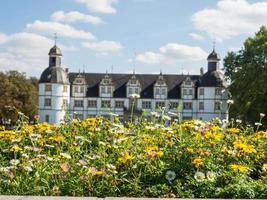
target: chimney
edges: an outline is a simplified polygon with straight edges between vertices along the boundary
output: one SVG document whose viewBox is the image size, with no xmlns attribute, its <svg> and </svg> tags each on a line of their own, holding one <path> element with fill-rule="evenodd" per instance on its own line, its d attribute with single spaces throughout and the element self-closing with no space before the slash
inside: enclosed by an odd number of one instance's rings
<svg viewBox="0 0 267 200">
<path fill-rule="evenodd" d="M 68 73 L 69 73 L 69 68 L 65 68 L 65 72 Z"/>
</svg>

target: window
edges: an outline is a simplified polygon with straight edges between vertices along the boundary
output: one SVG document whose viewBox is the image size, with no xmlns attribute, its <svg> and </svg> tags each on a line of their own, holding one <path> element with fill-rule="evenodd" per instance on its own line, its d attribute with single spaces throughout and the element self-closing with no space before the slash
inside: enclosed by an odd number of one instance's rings
<svg viewBox="0 0 267 200">
<path fill-rule="evenodd" d="M 215 108 L 213 109 L 217 110 L 221 110 L 221 102 L 215 102 Z"/>
<path fill-rule="evenodd" d="M 131 88 L 129 88 L 129 95 L 133 94 L 133 89 Z"/>
<path fill-rule="evenodd" d="M 192 109 L 192 102 L 184 102 L 183 104 L 183 108 L 188 110 L 191 109 Z"/>
<path fill-rule="evenodd" d="M 82 85 L 80 88 L 80 93 L 84 93 L 84 87 Z"/>
<path fill-rule="evenodd" d="M 166 88 L 161 88 L 161 95 L 166 95 Z"/>
<path fill-rule="evenodd" d="M 83 120 L 83 114 L 75 114 L 74 118 L 77 119 Z"/>
<path fill-rule="evenodd" d="M 185 85 L 191 85 L 191 81 L 190 80 L 186 80 L 185 83 Z"/>
<path fill-rule="evenodd" d="M 83 100 L 75 100 L 74 103 L 74 107 L 83 107 Z"/>
<path fill-rule="evenodd" d="M 68 106 L 68 100 L 64 99 L 63 100 L 62 106 L 65 108 Z"/>
<path fill-rule="evenodd" d="M 165 102 L 156 102 L 156 108 L 160 108 L 165 107 Z"/>
<path fill-rule="evenodd" d="M 97 106 L 97 101 L 95 100 L 88 100 L 88 107 L 91 108 L 96 108 Z"/>
<path fill-rule="evenodd" d="M 156 88 L 156 95 L 159 95 L 160 93 L 160 92 L 159 88 Z"/>
<path fill-rule="evenodd" d="M 100 90 L 101 90 L 101 94 L 104 94 L 105 92 L 105 87 L 101 87 Z"/>
<path fill-rule="evenodd" d="M 52 85 L 48 84 L 46 85 L 45 86 L 45 91 L 47 92 L 51 92 L 52 90 Z"/>
<path fill-rule="evenodd" d="M 49 98 L 45 98 L 45 101 L 44 106 L 48 106 L 51 107 L 51 99 Z"/>
<path fill-rule="evenodd" d="M 187 89 L 183 89 L 183 95 L 187 95 Z"/>
<path fill-rule="evenodd" d="M 64 85 L 63 88 L 63 92 L 68 92 L 68 86 Z"/>
<path fill-rule="evenodd" d="M 191 89 L 189 89 L 189 95 L 192 95 L 193 94 L 193 90 Z"/>
<path fill-rule="evenodd" d="M 45 122 L 49 123 L 50 119 L 49 121 L 49 115 L 45 115 Z"/>
<path fill-rule="evenodd" d="M 204 110 L 204 102 L 199 102 L 199 110 Z"/>
<path fill-rule="evenodd" d="M 215 95 L 221 95 L 222 90 L 220 89 L 222 88 L 215 88 Z"/>
<path fill-rule="evenodd" d="M 192 117 L 190 116 L 185 116 L 184 115 L 183 120 L 192 120 Z"/>
<path fill-rule="evenodd" d="M 53 66 L 55 66 L 56 62 L 56 57 L 52 57 L 51 60 L 52 67 Z"/>
<path fill-rule="evenodd" d="M 130 80 L 130 84 L 135 85 L 137 84 L 137 80 L 132 80 L 134 79 Z"/>
<path fill-rule="evenodd" d="M 142 108 L 145 109 L 151 109 L 151 102 L 149 101 L 143 101 L 142 104 Z"/>
<path fill-rule="evenodd" d="M 135 94 L 138 94 L 139 92 L 138 88 L 135 88 Z"/>
<path fill-rule="evenodd" d="M 111 102 L 108 100 L 103 100 L 101 103 L 101 107 L 104 108 L 110 108 L 111 106 Z"/>
<path fill-rule="evenodd" d="M 123 108 L 124 106 L 124 101 L 115 101 L 115 108 Z"/>
<path fill-rule="evenodd" d="M 107 93 L 110 94 L 111 94 L 111 87 L 107 87 Z"/>
<path fill-rule="evenodd" d="M 78 93 L 78 86 L 75 86 L 74 88 L 74 92 L 77 93 Z"/>
<path fill-rule="evenodd" d="M 204 95 L 204 88 L 200 88 L 199 93 L 199 95 Z"/>
<path fill-rule="evenodd" d="M 179 102 L 170 102 L 170 109 L 177 109 L 179 106 Z"/>
</svg>

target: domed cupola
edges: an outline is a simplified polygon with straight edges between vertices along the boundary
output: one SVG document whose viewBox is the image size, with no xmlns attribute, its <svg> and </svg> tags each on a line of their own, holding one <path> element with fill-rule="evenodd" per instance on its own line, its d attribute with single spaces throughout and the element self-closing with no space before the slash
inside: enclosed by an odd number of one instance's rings
<svg viewBox="0 0 267 200">
<path fill-rule="evenodd" d="M 55 56 L 62 56 L 62 54 L 60 48 L 55 44 L 50 50 L 48 55 L 50 56 L 54 55 Z"/>
<path fill-rule="evenodd" d="M 219 70 L 219 61 L 221 60 L 219 54 L 216 53 L 216 52 L 214 48 L 213 50 L 209 55 L 207 59 L 208 61 L 208 71 L 210 72 Z"/>
<path fill-rule="evenodd" d="M 59 67 L 49 67 L 45 69 L 41 75 L 39 82 L 40 83 L 50 83 L 65 84 L 69 84 L 68 76 L 66 72 L 63 68 Z"/>
<path fill-rule="evenodd" d="M 207 59 L 208 60 L 218 60 L 219 62 L 220 58 L 219 54 L 216 53 L 214 49 L 213 50 L 209 55 Z"/>
<path fill-rule="evenodd" d="M 49 54 L 49 67 L 45 69 L 41 75 L 39 82 L 40 83 L 52 83 L 65 84 L 69 84 L 68 76 L 66 72 L 62 67 L 61 69 L 61 60 L 62 54 L 60 48 L 55 44 L 50 50 L 48 56 Z"/>
</svg>

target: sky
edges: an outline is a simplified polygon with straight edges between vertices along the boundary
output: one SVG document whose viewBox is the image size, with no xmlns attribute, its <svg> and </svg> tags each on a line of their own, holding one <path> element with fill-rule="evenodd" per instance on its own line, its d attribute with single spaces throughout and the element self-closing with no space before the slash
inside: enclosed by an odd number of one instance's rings
<svg viewBox="0 0 267 200">
<path fill-rule="evenodd" d="M 110 73 L 148 73 L 179 74 L 183 73 L 190 74 L 199 74 L 200 68 L 207 69 L 207 56 L 213 50 L 213 43 L 222 60 L 229 51 L 237 51 L 241 49 L 244 41 L 247 37 L 252 36 L 263 25 L 267 25 L 267 1 L 258 0 L 162 0 L 27 0 L 9 0 L 0 2 L 0 71 L 17 70 L 21 72 L 26 72 L 27 76 L 34 76 L 39 77 L 44 69 L 48 66 L 48 51 L 55 43 L 54 34 L 57 33 L 57 44 L 61 49 L 63 54 L 62 67 L 69 68 L 70 72 L 83 71 L 87 72 Z"/>
</svg>

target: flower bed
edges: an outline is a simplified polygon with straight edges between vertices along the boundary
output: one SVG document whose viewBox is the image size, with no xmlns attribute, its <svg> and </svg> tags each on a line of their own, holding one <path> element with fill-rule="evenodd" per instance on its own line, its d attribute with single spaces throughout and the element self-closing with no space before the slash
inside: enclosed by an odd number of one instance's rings
<svg viewBox="0 0 267 200">
<path fill-rule="evenodd" d="M 219 126 L 217 122 L 204 122 L 196 120 L 188 121 L 181 124 L 173 123 L 164 127 L 164 120 L 149 122 L 144 120 L 136 125 L 129 124 L 125 127 L 116 118 L 111 121 L 103 118 L 90 118 L 84 121 L 74 120 L 67 124 L 56 126 L 45 123 L 33 125 L 23 124 L 16 130 L 4 130 L 4 127 L 0 132 L 0 185 L 0 195 L 58 195 L 81 196 L 96 196 L 100 197 L 113 196 L 145 197 L 210 198 L 267 198 L 267 131 L 255 131 L 250 128 Z"/>
</svg>

